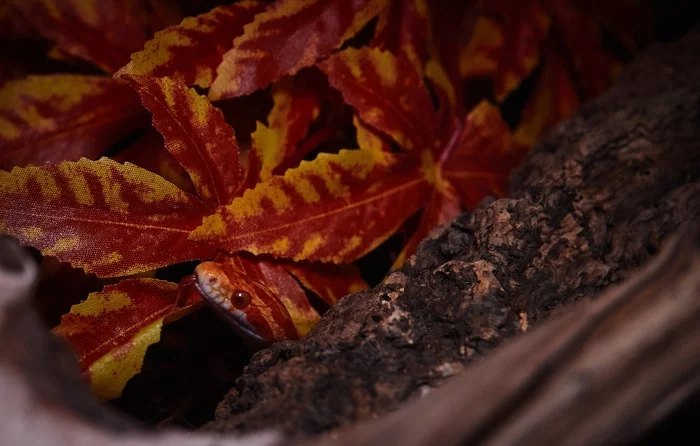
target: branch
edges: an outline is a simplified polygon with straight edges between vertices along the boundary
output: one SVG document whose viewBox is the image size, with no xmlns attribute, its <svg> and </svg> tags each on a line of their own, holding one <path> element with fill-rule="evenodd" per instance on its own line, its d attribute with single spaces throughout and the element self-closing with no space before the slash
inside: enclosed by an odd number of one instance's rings
<svg viewBox="0 0 700 446">
<path fill-rule="evenodd" d="M 564 316 L 548 322 L 495 353 L 492 357 L 474 366 L 428 396 L 382 419 L 339 433 L 335 445 L 399 444 L 409 446 L 429 445 L 488 444 L 516 445 L 622 444 L 639 437 L 689 397 L 700 393 L 700 272 L 700 225 L 687 225 L 669 242 L 667 247 L 654 261 L 632 280 L 610 290 L 593 302 L 581 302 Z"/>
</svg>

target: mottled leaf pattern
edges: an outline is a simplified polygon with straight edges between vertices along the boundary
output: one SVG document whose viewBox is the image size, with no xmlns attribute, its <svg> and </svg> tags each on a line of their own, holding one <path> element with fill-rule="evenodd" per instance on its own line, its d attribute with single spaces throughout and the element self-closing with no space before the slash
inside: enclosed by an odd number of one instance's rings
<svg viewBox="0 0 700 446">
<path fill-rule="evenodd" d="M 465 0 L 310 0 L 240 1 L 206 10 L 225 2 L 156 0 L 16 0 L 0 7 L 0 170 L 0 207 L 0 230 L 41 251 L 49 271 L 53 262 L 86 278 L 92 272 L 104 278 L 64 287 L 83 294 L 111 284 L 74 307 L 55 330 L 73 345 L 95 392 L 105 399 L 117 397 L 130 377 L 140 370 L 146 349 L 159 338 L 162 325 L 195 309 L 201 301 L 189 274 L 178 285 L 153 279 L 177 274 L 184 261 L 205 260 L 196 273 L 229 279 L 225 289 L 249 293 L 250 305 L 237 301 L 250 327 L 223 306 L 217 309 L 242 336 L 256 334 L 269 341 L 298 338 L 312 329 L 326 305 L 367 286 L 354 262 L 398 232 L 406 237 L 393 269 L 403 264 L 435 226 L 478 204 L 486 195 L 505 196 L 509 174 L 539 137 L 586 100 L 605 90 L 620 68 L 602 46 L 601 30 L 605 28 L 606 47 L 629 50 L 645 37 L 643 28 L 615 22 L 643 8 L 614 0 L 598 8 L 572 0 Z M 53 321 L 80 298 L 63 300 L 54 292 Z M 98 69 L 116 76 L 50 74 L 18 80 L 30 73 L 94 73 Z M 40 290 L 44 300 L 60 281 L 46 280 Z M 513 135 L 492 100 L 515 122 Z"/>
<path fill-rule="evenodd" d="M 519 164 L 527 148 L 515 143 L 507 125 L 502 119 L 499 109 L 484 100 L 466 117 L 447 161 L 443 167 L 443 176 L 455 187 L 463 202 L 468 208 L 473 209 L 484 196 L 491 195 L 502 197 L 507 193 L 507 184 L 508 176 L 512 169 Z"/>
<path fill-rule="evenodd" d="M 431 80 L 440 99 L 441 109 L 445 110 L 449 106 L 449 111 L 459 117 L 463 117 L 465 105 L 463 101 L 465 87 L 460 75 L 459 64 L 460 52 L 470 34 L 473 11 L 475 1 L 431 0 L 429 4 L 430 10 L 429 60 L 426 66 L 426 77 Z"/>
<path fill-rule="evenodd" d="M 264 87 L 288 74 L 293 74 L 302 68 L 312 65 L 320 58 L 328 54 L 354 35 L 386 6 L 388 0 L 277 0 L 263 13 L 257 15 L 252 23 L 244 26 L 244 34 L 235 40 L 233 49 L 224 54 L 222 63 L 217 70 L 217 77 L 211 87 L 210 96 L 213 100 L 247 94 Z"/>
<path fill-rule="evenodd" d="M 353 118 L 353 122 L 356 132 L 356 138 L 360 149 L 374 152 L 377 157 L 383 157 L 392 151 L 391 144 L 391 140 L 386 136 L 374 130 L 355 115 Z M 387 155 L 387 160 L 391 160 L 391 156 Z"/>
<path fill-rule="evenodd" d="M 40 31 L 43 36 L 56 42 L 63 51 L 93 63 L 107 72 L 114 72 L 129 61 L 130 54 L 141 49 L 147 37 L 137 18 L 138 12 L 116 0 L 15 0 L 15 6 L 21 10 L 25 19 Z"/>
<path fill-rule="evenodd" d="M 350 48 L 333 55 L 318 65 L 328 75 L 331 85 L 342 92 L 345 101 L 355 109 L 363 121 L 375 128 L 388 134 L 405 150 L 420 149 L 430 147 L 433 143 L 432 132 L 437 126 L 437 115 L 434 111 L 430 97 L 420 74 L 405 60 L 398 58 L 389 52 L 365 47 L 361 49 Z"/>
<path fill-rule="evenodd" d="M 471 38 L 462 53 L 460 60 L 461 75 L 465 77 L 476 76 L 488 76 L 493 79 L 494 96 L 499 102 L 504 100 L 534 69 L 540 58 L 540 49 L 550 27 L 550 17 L 538 1 L 492 0 L 482 3 L 474 27 Z"/>
<path fill-rule="evenodd" d="M 311 123 L 315 120 L 319 113 L 321 105 L 319 99 L 314 93 L 311 86 L 305 84 L 303 79 L 298 80 L 287 78 L 275 85 L 272 90 L 274 105 L 267 119 L 267 125 L 258 122 L 256 130 L 252 135 L 252 153 L 248 156 L 255 156 L 259 161 L 259 168 L 257 181 L 267 181 L 283 163 L 287 159 L 293 154 L 298 147 L 299 142 L 304 138 Z"/>
<path fill-rule="evenodd" d="M 430 27 L 430 20 L 428 0 L 391 0 L 390 5 L 380 13 L 376 27 L 375 34 L 370 46 L 391 52 L 396 55 L 408 59 L 418 73 L 423 73 L 425 64 L 428 54 L 428 39 Z"/>
<path fill-rule="evenodd" d="M 16 237 L 24 244 L 40 249 L 44 255 L 49 255 L 103 277 L 129 275 L 184 261 L 210 257 L 214 254 L 210 247 L 188 240 L 189 232 L 196 227 L 207 212 L 207 208 L 201 201 L 154 174 L 130 164 L 122 165 L 106 158 L 95 161 L 83 160 L 39 167 L 16 168 L 9 172 L 0 171 L 0 230 Z"/>
<path fill-rule="evenodd" d="M 76 161 L 82 157 L 91 158 L 99 157 L 113 144 L 125 136 L 148 123 L 147 114 L 140 106 L 138 96 L 128 88 L 108 78 L 82 75 L 49 75 L 45 76 L 31 76 L 23 80 L 10 81 L 0 91 L 0 169 L 8 170 L 14 166 L 39 165 L 45 162 Z"/>
<path fill-rule="evenodd" d="M 372 152 L 361 150 L 344 150 L 337 154 L 320 154 L 313 162 L 303 162 L 298 168 L 289 170 L 281 177 L 274 177 L 234 200 L 231 205 L 219 208 L 216 214 L 205 218 L 202 225 L 192 233 L 193 240 L 207 241 L 231 252 L 243 250 L 256 254 L 270 254 L 276 257 L 332 262 L 353 261 L 371 250 L 387 239 L 406 218 L 423 205 L 428 191 L 425 178 L 413 159 L 399 156 L 391 165 L 378 162 Z"/>
<path fill-rule="evenodd" d="M 192 292 L 178 309 L 173 308 L 178 292 L 178 284 L 154 279 L 125 279 L 114 285 L 107 286 L 100 292 L 91 293 L 85 301 L 72 307 L 70 312 L 63 316 L 60 325 L 54 328 L 54 332 L 66 339 L 76 353 L 83 372 L 95 394 L 102 399 L 111 399 L 119 397 L 128 380 L 140 371 L 147 348 L 159 340 L 162 326 L 179 318 L 194 310 L 202 302 L 198 294 Z"/>
<path fill-rule="evenodd" d="M 147 75 L 155 77 L 167 77 L 184 83 L 189 86 L 196 85 L 205 88 L 209 87 L 213 81 L 217 66 L 221 63 L 223 54 L 232 48 L 234 38 L 242 34 L 244 25 L 252 20 L 255 15 L 265 10 L 267 3 L 255 1 L 243 1 L 231 5 L 218 7 L 196 17 L 185 18 L 180 24 L 158 32 L 150 41 L 146 42 L 144 49 L 131 55 L 131 61 L 116 74 Z"/>
<path fill-rule="evenodd" d="M 173 155 L 165 148 L 165 144 L 163 138 L 155 129 L 152 128 L 147 131 L 136 141 L 123 150 L 111 157 L 119 163 L 129 162 L 156 174 L 185 191 L 192 194 L 196 193 L 195 188 L 186 170 L 181 166 Z"/>
<path fill-rule="evenodd" d="M 214 107 L 205 96 L 201 96 L 180 82 L 167 78 L 157 78 L 142 76 L 135 77 L 126 75 L 122 77 L 141 94 L 143 103 L 153 115 L 153 124 L 164 137 L 166 147 L 187 171 L 200 197 L 213 206 L 228 204 L 240 187 L 241 179 L 240 157 L 237 142 L 232 128 L 227 124 L 221 111 Z"/>
</svg>

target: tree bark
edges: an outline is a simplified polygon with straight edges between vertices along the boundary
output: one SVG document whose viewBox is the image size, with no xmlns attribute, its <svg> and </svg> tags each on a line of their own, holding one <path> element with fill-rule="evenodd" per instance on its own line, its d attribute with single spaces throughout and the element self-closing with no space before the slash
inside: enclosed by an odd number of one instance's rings
<svg viewBox="0 0 700 446">
<path fill-rule="evenodd" d="M 256 354 L 241 378 L 217 409 L 217 420 L 206 429 L 246 432 L 273 427 L 290 434 L 316 434 L 385 414 L 410 398 L 420 396 L 474 362 L 480 362 L 502 343 L 576 307 L 571 304 L 595 300 L 606 287 L 626 281 L 659 251 L 664 240 L 683 223 L 700 217 L 700 58 L 700 31 L 696 29 L 677 42 L 650 47 L 621 77 L 614 88 L 586 106 L 542 141 L 512 178 L 511 199 L 490 200 L 435 232 L 401 270 L 393 273 L 374 289 L 342 298 L 304 340 L 278 343 Z M 556 339 L 567 337 L 572 328 L 556 323 L 546 334 Z M 465 404 L 478 408 L 489 394 L 473 394 Z M 548 358 L 545 346 L 537 346 L 533 354 Z M 508 387 L 510 373 L 501 371 L 502 385 Z M 625 322 L 624 315 L 615 313 L 614 321 Z M 510 362 L 507 366 L 515 372 L 519 362 Z M 571 324 L 580 316 L 567 316 Z M 593 406 L 581 406 L 576 414 Z"/>
<path fill-rule="evenodd" d="M 377 421 L 359 425 L 336 434 L 335 446 L 393 444 L 408 446 L 441 445 L 577 445 L 626 444 L 642 435 L 684 401 L 700 392 L 700 244 L 700 226 L 690 225 L 676 235 L 663 252 L 643 272 L 621 286 L 613 287 L 593 302 L 581 302 L 566 315 L 552 320 L 500 350 L 487 360 L 475 365 L 427 397 Z M 322 438 L 317 444 L 324 444 L 328 438 Z"/>
</svg>

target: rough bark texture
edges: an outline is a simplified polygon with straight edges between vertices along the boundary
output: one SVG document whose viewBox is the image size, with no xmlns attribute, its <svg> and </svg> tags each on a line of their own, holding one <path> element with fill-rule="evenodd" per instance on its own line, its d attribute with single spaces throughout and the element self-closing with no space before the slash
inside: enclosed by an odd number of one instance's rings
<svg viewBox="0 0 700 446">
<path fill-rule="evenodd" d="M 624 281 L 659 251 L 662 241 L 682 223 L 700 217 L 700 58 L 700 33 L 697 29 L 680 41 L 651 48 L 630 67 L 611 91 L 589 104 L 540 143 L 513 177 L 511 198 L 485 203 L 473 213 L 463 215 L 422 244 L 417 255 L 373 290 L 344 297 L 301 342 L 280 342 L 257 354 L 217 411 L 217 419 L 208 429 L 249 431 L 276 426 L 289 434 L 318 433 L 393 410 L 404 401 L 464 369 L 512 337 L 566 311 L 575 302 L 596 298 L 607 286 Z"/>
<path fill-rule="evenodd" d="M 551 320 L 500 349 L 486 360 L 472 366 L 439 389 L 387 416 L 333 433 L 336 446 L 394 444 L 406 446 L 444 445 L 591 445 L 626 444 L 640 437 L 690 397 L 700 393 L 700 225 L 684 225 L 649 265 L 624 284 L 610 288 L 594 301 L 579 302 L 568 314 Z M 328 438 L 320 437 L 316 444 L 328 444 Z"/>
</svg>

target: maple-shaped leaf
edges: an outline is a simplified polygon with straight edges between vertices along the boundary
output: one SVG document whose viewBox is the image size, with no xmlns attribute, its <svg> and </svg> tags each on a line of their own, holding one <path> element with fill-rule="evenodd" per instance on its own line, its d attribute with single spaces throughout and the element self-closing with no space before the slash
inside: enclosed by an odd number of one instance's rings
<svg viewBox="0 0 700 446">
<path fill-rule="evenodd" d="M 231 5 L 217 7 L 208 12 L 195 17 L 187 17 L 179 24 L 158 32 L 152 39 L 145 43 L 145 48 L 131 55 L 131 61 L 117 72 L 117 76 L 126 75 L 146 75 L 154 77 L 169 77 L 190 86 L 197 85 L 203 88 L 209 87 L 213 81 L 216 69 L 222 60 L 222 55 L 232 48 L 234 38 L 242 34 L 244 25 L 251 21 L 255 15 L 265 10 L 268 3 L 253 1 L 243 1 Z"/>
<path fill-rule="evenodd" d="M 300 162 L 319 150 L 328 153 L 336 153 L 340 150 L 347 147 L 349 142 L 347 135 L 349 124 L 349 119 L 352 115 L 351 110 L 344 102 L 340 93 L 329 85 L 326 75 L 315 66 L 304 69 L 293 76 L 294 82 L 294 95 L 299 99 L 303 99 L 310 106 L 314 104 L 313 108 L 307 108 L 307 112 L 303 112 L 303 108 L 295 107 L 300 113 L 293 113 L 288 116 L 295 121 L 289 124 L 293 128 L 289 135 L 293 139 L 289 139 L 290 143 L 298 138 L 302 138 L 295 145 L 289 145 L 282 160 L 273 170 L 273 175 L 283 174 L 287 169 L 297 167 Z M 288 77 L 273 85 L 284 85 L 287 81 Z M 267 118 L 268 123 L 273 116 L 274 109 Z M 300 125 L 308 121 L 308 129 Z M 275 119 L 282 126 L 282 120 Z"/>
<path fill-rule="evenodd" d="M 453 219 L 462 212 L 460 198 L 448 182 L 444 182 L 440 186 L 435 188 L 427 206 L 422 213 L 419 225 L 405 244 L 393 264 L 392 269 L 399 269 L 407 259 L 415 253 L 420 243 L 427 237 L 433 229 L 444 222 Z"/>
<path fill-rule="evenodd" d="M 491 195 L 502 198 L 507 193 L 508 177 L 513 168 L 519 164 L 528 148 L 515 143 L 509 128 L 502 118 L 499 109 L 487 101 L 481 101 L 466 117 L 442 168 L 442 174 L 455 188 L 459 194 L 464 205 L 472 210 L 484 196 Z"/>
<path fill-rule="evenodd" d="M 232 287 L 245 290 L 248 282 L 255 282 L 262 285 L 270 294 L 267 298 L 278 299 L 289 313 L 297 333 L 297 337 L 305 336 L 308 332 L 320 319 L 320 315 L 311 305 L 304 291 L 299 284 L 282 266 L 270 261 L 244 253 L 232 255 L 222 254 L 215 258 L 214 262 L 227 266 L 238 273 L 235 277 L 229 273 L 228 279 Z M 275 319 L 275 315 L 264 312 L 257 314 L 251 314 L 252 307 L 246 310 L 248 320 L 255 317 L 264 320 L 255 325 L 267 325 L 269 333 L 258 333 L 269 339 L 274 337 L 272 333 L 276 329 L 275 325 L 280 323 L 281 314 Z M 268 306 L 269 311 L 275 312 L 274 306 Z"/>
<path fill-rule="evenodd" d="M 543 67 L 531 96 L 521 114 L 520 121 L 514 136 L 517 142 L 523 146 L 532 147 L 539 138 L 556 124 L 572 114 L 580 106 L 580 99 L 570 70 L 561 53 L 551 46 L 547 51 Z"/>
<path fill-rule="evenodd" d="M 43 255 L 49 255 L 103 277 L 125 276 L 180 262 L 211 257 L 213 253 L 210 247 L 188 240 L 189 234 L 208 212 L 209 208 L 196 197 L 186 193 L 157 175 L 131 164 L 120 164 L 106 157 L 96 161 L 82 159 L 77 162 L 65 162 L 37 167 L 15 168 L 10 172 L 0 171 L 0 230 L 18 238 L 22 243 L 39 249 Z"/>
<path fill-rule="evenodd" d="M 256 16 L 253 22 L 244 27 L 244 33 L 234 40 L 233 48 L 223 55 L 223 61 L 217 70 L 217 76 L 211 86 L 210 98 L 214 100 L 248 94 L 280 79 L 285 75 L 293 74 L 305 67 L 313 65 L 319 59 L 342 45 L 342 43 L 354 35 L 388 5 L 388 0 L 279 0 L 269 6 L 266 11 Z"/>
<path fill-rule="evenodd" d="M 353 261 L 373 249 L 389 237 L 404 220 L 424 204 L 428 190 L 425 178 L 414 158 L 405 156 L 396 157 L 390 164 L 376 158 L 372 152 L 363 150 L 343 150 L 336 154 L 319 154 L 315 160 L 302 162 L 298 168 L 287 170 L 283 176 L 276 176 L 239 196 L 230 205 L 217 208 L 216 214 L 206 217 L 201 225 L 191 235 L 192 240 L 208 242 L 232 252 L 244 250 L 256 254 L 270 254 L 277 257 L 340 263 Z"/>
<path fill-rule="evenodd" d="M 336 303 L 340 298 L 350 294 L 359 292 L 368 288 L 367 284 L 362 277 L 359 270 L 355 265 L 346 263 L 337 265 L 328 263 L 310 262 L 303 261 L 299 262 L 284 261 L 279 263 L 284 269 L 290 273 L 307 289 L 314 293 L 329 305 Z"/>
<path fill-rule="evenodd" d="M 136 141 L 118 153 L 114 154 L 110 158 L 122 164 L 126 162 L 129 162 L 156 174 L 185 191 L 192 194 L 196 194 L 195 188 L 186 170 L 180 165 L 175 157 L 165 148 L 165 144 L 163 138 L 154 128 L 150 128 Z"/>
<path fill-rule="evenodd" d="M 391 0 L 390 5 L 379 14 L 374 36 L 369 46 L 391 52 L 404 58 L 410 62 L 418 73 L 423 73 L 428 54 L 428 38 L 430 30 L 430 18 L 428 2 L 424 0 Z"/>
<path fill-rule="evenodd" d="M 197 293 L 190 293 L 175 312 L 173 308 L 178 296 L 178 284 L 154 279 L 125 279 L 114 285 L 108 285 L 101 292 L 92 292 L 84 302 L 74 305 L 69 313 L 63 316 L 60 324 L 53 331 L 67 340 L 77 357 L 84 376 L 88 381 L 93 391 L 99 398 L 107 400 L 119 397 L 128 380 L 140 371 L 147 348 L 159 340 L 163 325 L 174 321 L 195 310 L 202 301 Z"/>
<path fill-rule="evenodd" d="M 354 108 L 362 120 L 374 128 L 388 134 L 405 150 L 431 148 L 435 142 L 433 132 L 438 124 L 438 118 L 421 75 L 407 60 L 399 58 L 389 52 L 374 48 L 364 47 L 360 49 L 350 48 L 332 55 L 318 65 L 327 75 L 332 86 L 341 91 L 346 102 Z"/>
<path fill-rule="evenodd" d="M 260 168 L 250 172 L 249 177 L 255 183 L 269 180 L 273 173 L 289 158 L 298 147 L 299 142 L 306 136 L 309 126 L 318 116 L 320 109 L 320 101 L 311 88 L 301 79 L 289 77 L 274 85 L 272 89 L 272 96 L 274 105 L 267 118 L 267 125 L 258 122 L 256 130 L 252 135 L 252 150 L 249 154 L 249 160 L 251 156 L 258 159 L 253 162 Z"/>
<path fill-rule="evenodd" d="M 205 96 L 201 96 L 193 89 L 180 82 L 167 78 L 155 78 L 148 76 L 136 76 L 124 75 L 123 79 L 141 94 L 143 104 L 153 115 L 153 124 L 164 137 L 166 148 L 187 171 L 200 197 L 207 203 L 213 206 L 228 204 L 238 190 L 242 179 L 238 147 L 233 130 L 228 124 L 220 110 L 214 107 Z"/>
<path fill-rule="evenodd" d="M 58 74 L 42 76 L 31 76 L 26 79 L 8 82 L 0 91 L 0 169 L 8 170 L 13 167 L 47 162 L 74 161 L 82 157 L 95 158 L 103 154 L 110 146 L 137 129 L 147 125 L 147 115 L 140 105 L 138 96 L 128 88 L 108 78 L 96 76 Z"/>
<path fill-rule="evenodd" d="M 56 42 L 62 51 L 95 64 L 107 72 L 114 72 L 129 61 L 130 54 L 141 49 L 147 37 L 137 18 L 137 13 L 130 7 L 126 7 L 120 0 L 15 0 L 14 5 L 21 10 L 25 19 L 45 37 Z"/>
<path fill-rule="evenodd" d="M 531 73 L 539 61 L 541 47 L 547 36 L 551 20 L 546 10 L 540 5 L 539 1 L 492 0 L 481 3 L 471 36 L 463 50 L 460 59 L 460 69 L 462 77 L 487 76 L 493 78 L 493 90 L 495 99 L 501 103 Z"/>
</svg>

